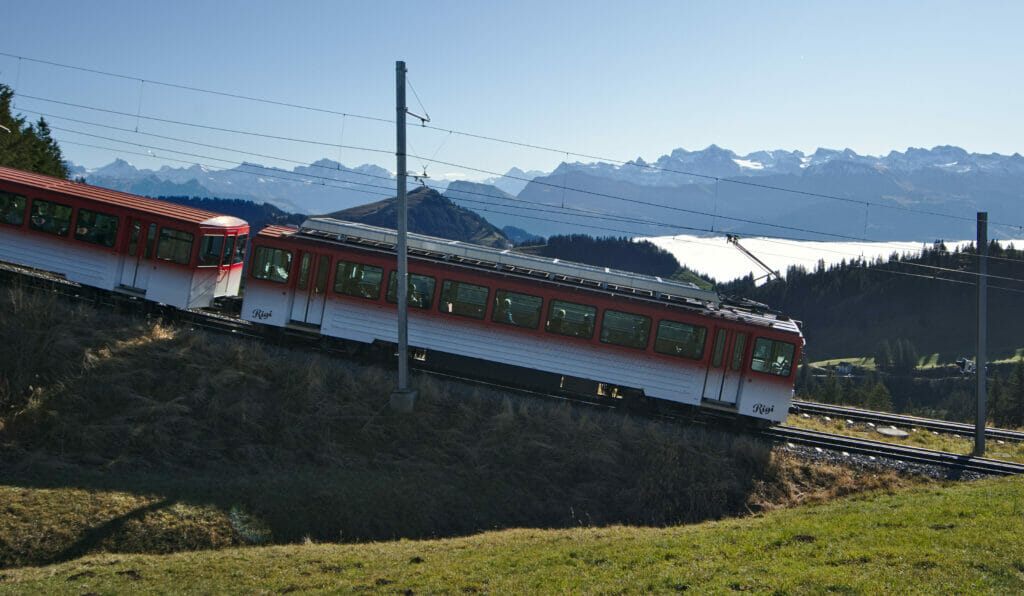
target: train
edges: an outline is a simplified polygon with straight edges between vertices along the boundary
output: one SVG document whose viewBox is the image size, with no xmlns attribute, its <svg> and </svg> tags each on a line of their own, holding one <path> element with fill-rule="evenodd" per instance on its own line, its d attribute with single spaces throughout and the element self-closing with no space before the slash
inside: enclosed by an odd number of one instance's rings
<svg viewBox="0 0 1024 596">
<path fill-rule="evenodd" d="M 787 417 L 804 340 L 799 322 L 750 301 L 731 300 L 688 283 L 417 234 L 408 234 L 407 304 L 409 350 L 415 366 L 600 401 L 646 408 L 678 407 L 767 423 L 781 422 Z M 391 355 L 397 340 L 397 233 L 393 230 L 331 218 L 308 218 L 300 227 L 268 226 L 249 238 L 248 224 L 240 219 L 35 174 L 0 167 L 0 260 L 54 272 L 78 283 L 183 308 L 209 307 L 219 298 L 241 295 L 240 318 L 268 330 L 294 329 L 342 344 L 352 351 L 375 349 Z"/>
<path fill-rule="evenodd" d="M 244 258 L 250 230 L 247 222 L 238 218 L 85 184 L 0 166 L 0 260 L 61 275 L 68 280 L 94 288 L 127 294 L 178 308 L 212 307 L 217 299 L 239 295 L 244 269 Z"/>
</svg>

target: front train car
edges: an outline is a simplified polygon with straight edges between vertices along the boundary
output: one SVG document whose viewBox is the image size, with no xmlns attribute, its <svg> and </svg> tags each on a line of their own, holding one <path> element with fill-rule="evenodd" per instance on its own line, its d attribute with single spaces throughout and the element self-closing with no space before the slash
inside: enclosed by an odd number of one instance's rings
<svg viewBox="0 0 1024 596">
<path fill-rule="evenodd" d="M 742 416 L 776 422 L 786 419 L 804 339 L 797 322 L 749 304 L 725 302 L 715 293 L 685 283 L 419 235 L 409 234 L 409 344 L 429 367 L 538 388 L 646 403 L 666 402 L 728 412 Z M 292 326 L 363 344 L 397 342 L 395 231 L 332 219 L 309 219 L 298 229 L 270 226 L 255 237 L 242 311 L 245 320 L 281 327 Z"/>
<path fill-rule="evenodd" d="M 244 271 L 243 263 L 249 228 L 245 221 L 234 217 L 80 183 L 0 166 L 0 260 L 57 274 L 83 285 L 119 292 L 180 308 L 210 307 L 216 298 L 237 296 Z"/>
</svg>

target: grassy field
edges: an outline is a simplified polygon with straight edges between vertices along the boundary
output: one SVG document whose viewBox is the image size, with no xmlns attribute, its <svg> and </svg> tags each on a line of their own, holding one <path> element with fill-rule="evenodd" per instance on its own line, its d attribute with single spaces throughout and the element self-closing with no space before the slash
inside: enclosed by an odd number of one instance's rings
<svg viewBox="0 0 1024 596">
<path fill-rule="evenodd" d="M 0 570 L 0 592 L 61 594 L 145 592 L 208 593 L 608 593 L 747 592 L 769 594 L 859 594 L 904 593 L 1008 594 L 1024 592 L 1024 479 L 1014 478 L 859 495 L 834 502 L 736 519 L 665 528 L 615 526 L 548 530 L 515 529 L 447 539 L 339 545 L 313 543 L 156 555 L 94 555 L 51 566 Z"/>
<path fill-rule="evenodd" d="M 918 362 L 918 368 L 924 370 L 951 366 L 961 357 L 973 358 L 973 352 L 957 355 L 934 353 L 921 356 Z M 877 369 L 873 357 L 855 356 L 857 357 L 838 358 L 813 362 L 810 366 L 821 368 L 833 367 L 844 361 L 862 369 L 872 371 Z M 1011 364 L 1024 357 L 1024 348 L 1009 348 L 990 353 L 988 363 L 993 364 Z"/>
</svg>

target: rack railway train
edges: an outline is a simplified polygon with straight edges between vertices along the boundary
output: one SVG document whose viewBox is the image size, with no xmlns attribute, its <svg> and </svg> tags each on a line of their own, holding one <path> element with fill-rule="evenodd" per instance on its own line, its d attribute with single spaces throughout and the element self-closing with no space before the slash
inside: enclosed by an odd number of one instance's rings
<svg viewBox="0 0 1024 596">
<path fill-rule="evenodd" d="M 772 423 L 786 419 L 803 342 L 799 323 L 748 302 L 729 301 L 691 284 L 409 233 L 408 324 L 410 350 L 418 366 L 534 388 L 632 404 L 688 406 Z M 248 226 L 240 219 L 0 167 L 0 259 L 54 272 L 83 284 L 184 308 L 208 307 L 215 298 L 239 293 Z M 241 306 L 241 319 L 270 328 L 296 328 L 338 341 L 355 350 L 375 346 L 391 353 L 397 340 L 396 231 L 329 218 L 310 218 L 299 228 L 268 226 L 253 237 Z"/>
<path fill-rule="evenodd" d="M 0 166 L 0 260 L 59 274 L 82 285 L 129 294 L 179 308 L 210 307 L 217 298 L 238 295 L 242 278 L 249 226 L 241 219 L 80 183 Z"/>
</svg>

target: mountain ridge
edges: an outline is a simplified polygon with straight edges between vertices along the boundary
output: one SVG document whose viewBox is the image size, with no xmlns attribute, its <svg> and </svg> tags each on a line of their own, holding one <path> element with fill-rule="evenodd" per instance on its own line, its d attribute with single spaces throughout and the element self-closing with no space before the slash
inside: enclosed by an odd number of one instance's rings
<svg viewBox="0 0 1024 596">
<path fill-rule="evenodd" d="M 975 212 L 1018 213 L 1024 203 L 1024 158 L 1018 152 L 1011 155 L 970 153 L 953 145 L 892 151 L 883 156 L 861 156 L 852 150 L 818 149 L 809 155 L 797 150 L 761 150 L 742 155 L 715 145 L 694 152 L 679 147 L 649 163 L 640 157 L 624 163 L 592 162 L 563 162 L 547 175 L 511 168 L 506 176 L 475 182 L 453 180 L 443 192 L 460 206 L 484 214 L 498 227 L 513 226 L 535 235 L 585 233 L 640 236 L 671 235 L 685 231 L 724 232 L 748 235 L 798 236 L 804 239 L 930 240 L 971 237 L 964 220 Z M 343 210 L 394 195 L 394 179 L 386 169 L 368 163 L 352 168 L 326 158 L 288 170 L 248 162 L 227 170 L 214 170 L 196 165 L 180 168 L 138 169 L 122 158 L 94 170 L 72 167 L 72 175 L 94 184 L 147 195 L 214 196 L 268 202 L 290 212 L 319 213 Z"/>
</svg>

